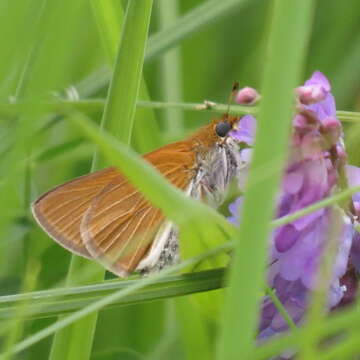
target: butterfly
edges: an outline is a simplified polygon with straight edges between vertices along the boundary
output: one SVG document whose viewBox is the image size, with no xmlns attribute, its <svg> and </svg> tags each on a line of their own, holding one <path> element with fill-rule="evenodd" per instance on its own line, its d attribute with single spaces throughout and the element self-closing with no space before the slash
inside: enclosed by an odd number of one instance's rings
<svg viewBox="0 0 360 360">
<path fill-rule="evenodd" d="M 121 277 L 125 277 L 135 271 L 146 273 L 157 271 L 179 261 L 178 231 L 175 224 L 165 218 L 161 211 L 150 203 L 139 190 L 135 187 L 113 166 L 72 180 L 56 187 L 38 198 L 32 205 L 33 216 L 41 227 L 59 244 L 73 253 L 99 262 L 108 270 Z M 166 145 L 142 157 L 156 168 L 170 183 L 185 192 L 187 196 L 206 201 L 220 203 L 229 184 L 242 167 L 237 140 L 229 135 L 239 122 L 239 117 L 230 116 L 226 114 L 201 128 L 187 139 Z"/>
</svg>

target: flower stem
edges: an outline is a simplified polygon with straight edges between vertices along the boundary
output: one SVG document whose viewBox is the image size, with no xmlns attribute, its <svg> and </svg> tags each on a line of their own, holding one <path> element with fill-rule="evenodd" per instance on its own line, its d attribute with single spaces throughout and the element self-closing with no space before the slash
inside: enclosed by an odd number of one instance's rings
<svg viewBox="0 0 360 360">
<path fill-rule="evenodd" d="M 186 111 L 203 111 L 211 113 L 215 113 L 224 114 L 228 109 L 228 105 L 214 102 L 206 102 L 201 103 L 181 102 L 168 102 L 158 101 L 138 100 L 136 104 L 137 108 L 168 109 L 168 108 L 179 109 Z M 86 113 L 91 113 L 100 111 L 104 108 L 105 100 L 103 99 L 90 99 L 73 101 L 69 100 L 60 99 L 46 104 L 47 110 L 56 113 L 63 114 L 67 114 L 72 111 L 80 111 Z M 14 104 L 6 103 L 0 103 L 0 114 L 6 116 L 17 114 L 28 104 L 18 102 Z M 258 106 L 251 106 L 231 105 L 229 112 L 232 115 L 241 115 L 250 114 L 254 115 L 258 114 Z M 360 121 L 360 112 L 343 111 L 339 110 L 337 112 L 337 116 L 342 122 L 359 123 Z"/>
</svg>

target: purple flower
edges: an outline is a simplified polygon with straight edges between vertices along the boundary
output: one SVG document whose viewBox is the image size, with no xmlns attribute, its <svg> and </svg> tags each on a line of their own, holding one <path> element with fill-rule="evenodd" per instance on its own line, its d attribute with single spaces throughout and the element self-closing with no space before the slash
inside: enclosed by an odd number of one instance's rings
<svg viewBox="0 0 360 360">
<path fill-rule="evenodd" d="M 255 139 L 256 127 L 257 127 L 256 123 L 256 119 L 251 115 L 246 115 L 242 117 L 237 129 L 230 132 L 229 135 L 239 141 L 252 146 Z"/>
<path fill-rule="evenodd" d="M 306 81 L 304 85 L 299 87 L 296 89 L 299 99 L 300 103 L 307 105 L 317 103 L 321 101 L 325 100 L 330 92 L 331 88 L 330 84 L 327 78 L 319 71 L 315 71 L 310 79 Z"/>
<path fill-rule="evenodd" d="M 272 287 L 296 324 L 302 320 L 307 305 L 309 292 L 316 286 L 316 275 L 322 253 L 328 239 L 330 225 L 335 216 L 341 226 L 328 297 L 329 310 L 339 305 L 341 301 L 348 302 L 355 292 L 354 278 L 350 276 L 349 268 L 360 271 L 360 236 L 354 228 L 354 221 L 360 214 L 360 193 L 353 196 L 353 217 L 349 217 L 341 208 L 324 208 L 302 217 L 273 231 L 270 241 L 271 256 L 268 272 L 268 284 Z M 283 176 L 281 192 L 278 197 L 277 217 L 282 217 L 328 197 L 339 189 L 340 174 L 345 170 L 346 154 L 343 144 L 341 124 L 336 117 L 336 108 L 329 81 L 322 73 L 316 71 L 308 81 L 296 90 L 299 102 L 298 113 L 294 116 L 292 137 L 289 160 Z M 262 314 L 259 330 L 259 340 L 288 329 L 287 324 L 269 298 L 265 297 L 263 303 Z M 238 129 L 229 135 L 249 145 L 253 145 L 256 128 L 256 119 L 246 114 L 240 121 Z M 347 166 L 345 171 L 350 186 L 360 185 L 360 168 Z M 242 199 L 237 199 L 229 208 L 232 215 L 230 222 L 239 222 L 239 207 Z M 249 158 L 250 149 L 241 149 L 240 154 L 243 159 Z M 241 189 L 245 181 L 243 178 L 238 182 Z"/>
</svg>

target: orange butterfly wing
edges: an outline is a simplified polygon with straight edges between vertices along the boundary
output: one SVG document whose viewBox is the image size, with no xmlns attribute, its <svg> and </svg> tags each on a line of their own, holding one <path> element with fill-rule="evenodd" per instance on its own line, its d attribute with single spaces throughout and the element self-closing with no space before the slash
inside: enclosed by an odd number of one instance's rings
<svg viewBox="0 0 360 360">
<path fill-rule="evenodd" d="M 83 216 L 89 207 L 91 202 L 100 191 L 115 178 L 120 175 L 116 168 L 108 168 L 72 180 L 55 188 L 44 194 L 33 203 L 32 210 L 34 217 L 38 223 L 54 240 L 67 249 L 77 254 L 91 259 L 91 256 L 84 245 L 80 233 L 80 224 Z"/>
<path fill-rule="evenodd" d="M 79 255 L 89 258 L 95 258 L 111 271 L 123 277 L 135 269 L 139 262 L 147 252 L 156 234 L 165 220 L 159 209 L 152 206 L 137 189 L 122 176 L 117 169 L 112 167 L 89 174 L 70 181 L 51 190 L 35 201 L 32 208 L 34 216 L 39 224 L 54 240 L 67 249 Z M 167 145 L 144 156 L 146 160 L 153 164 L 171 183 L 181 189 L 186 189 L 194 175 L 193 168 L 196 159 L 190 148 L 191 144 L 185 141 Z"/>
<path fill-rule="evenodd" d="M 134 187 L 121 176 L 112 180 L 92 202 L 81 223 L 81 232 L 84 243 L 90 254 L 99 261 L 109 270 L 120 276 L 124 276 L 136 269 L 140 261 L 147 253 L 155 237 L 159 231 L 165 220 L 160 210 L 155 207 Z M 195 173 L 191 169 L 194 163 L 194 158 L 181 143 L 169 145 L 149 154 L 145 155 L 145 159 L 151 163 L 174 185 L 183 190 L 187 188 Z"/>
</svg>

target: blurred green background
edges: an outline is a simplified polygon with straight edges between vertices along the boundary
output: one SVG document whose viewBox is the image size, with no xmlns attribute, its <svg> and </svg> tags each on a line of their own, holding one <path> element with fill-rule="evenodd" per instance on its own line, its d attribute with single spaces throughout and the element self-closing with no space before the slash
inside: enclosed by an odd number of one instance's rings
<svg viewBox="0 0 360 360">
<path fill-rule="evenodd" d="M 66 277 L 71 254 L 55 243 L 35 225 L 29 212 L 30 202 L 43 192 L 71 178 L 89 172 L 94 147 L 60 115 L 48 114 L 38 117 L 36 108 L 28 118 L 25 111 L 19 115 L 2 113 L 0 124 L 1 177 L 13 179 L 2 188 L 0 208 L 2 219 L 0 223 L 0 295 L 51 288 Z M 62 2 L 56 17 L 42 20 L 45 1 L 14 0 L 1 0 L 0 5 L 0 29 L 1 33 L 0 54 L 0 97 L 2 104 L 21 99 L 30 99 L 41 88 L 48 88 L 58 97 L 74 100 L 74 86 L 80 97 L 105 98 L 111 66 L 100 38 L 91 3 L 86 1 Z M 241 86 L 260 87 L 264 64 L 267 60 L 265 53 L 271 8 L 271 1 L 254 0 L 245 2 L 224 16 L 215 17 L 199 30 L 192 32 L 171 51 L 145 62 L 144 73 L 150 99 L 163 101 L 200 102 L 206 99 L 226 104 L 233 81 L 238 80 Z M 106 310 L 100 313 L 91 359 L 103 360 L 118 359 L 134 360 L 139 359 L 211 359 L 217 326 L 222 289 L 205 295 L 198 295 Z M 321 70 L 331 81 L 339 110 L 360 111 L 360 16 L 360 1 L 319 0 L 317 4 L 315 18 L 304 75 L 304 80 L 315 70 Z M 155 110 L 160 136 L 140 142 L 135 133 L 133 147 L 141 153 L 184 136 L 210 119 L 212 115 L 204 112 L 172 110 Z M 155 0 L 150 25 L 150 36 L 164 29 L 182 16 L 205 2 L 197 0 Z M 38 343 L 15 358 L 21 359 L 46 359 L 50 350 L 51 338 Z M 348 134 L 347 147 L 351 162 L 360 166 L 360 155 L 353 125 L 346 124 L 345 129 Z M 136 131 L 146 138 L 150 118 L 154 116 L 153 109 L 140 109 L 136 115 Z M 55 321 L 51 318 L 26 322 L 22 335 L 30 334 Z M 43 56 L 46 61 L 28 71 L 36 59 L 36 49 L 45 43 Z M 28 287 L 24 285 L 25 274 L 31 273 L 37 278 Z M 101 111 L 91 112 L 91 119 L 100 122 Z M 28 139 L 27 134 L 42 128 L 33 139 Z M 19 131 L 15 126 L 18 121 L 28 124 Z M 31 153 L 22 145 L 31 142 Z M 32 77 L 43 85 L 31 85 Z M 14 166 L 18 160 L 22 166 Z"/>
</svg>

